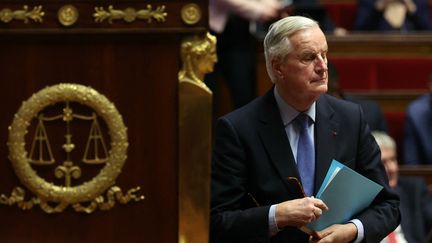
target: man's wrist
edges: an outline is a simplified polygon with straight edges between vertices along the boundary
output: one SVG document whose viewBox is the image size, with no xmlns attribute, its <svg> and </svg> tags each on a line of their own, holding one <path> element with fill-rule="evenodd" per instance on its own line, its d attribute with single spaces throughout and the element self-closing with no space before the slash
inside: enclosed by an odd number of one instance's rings
<svg viewBox="0 0 432 243">
<path fill-rule="evenodd" d="M 351 226 L 355 226 L 353 227 L 354 231 L 354 236 L 352 240 L 349 242 L 354 242 L 352 243 L 356 242 L 356 241 L 358 237 L 358 231 L 357 226 L 352 222 L 347 223 Z"/>
<path fill-rule="evenodd" d="M 354 220 L 350 220 L 349 223 L 353 223 L 356 228 L 356 235 L 353 241 L 355 243 L 360 243 L 364 238 L 364 228 L 362 222 L 358 219 L 352 219 Z"/>
<path fill-rule="evenodd" d="M 270 208 L 269 213 L 269 232 L 270 236 L 273 236 L 277 234 L 280 230 L 277 225 L 276 220 L 276 205 L 272 205 Z"/>
</svg>

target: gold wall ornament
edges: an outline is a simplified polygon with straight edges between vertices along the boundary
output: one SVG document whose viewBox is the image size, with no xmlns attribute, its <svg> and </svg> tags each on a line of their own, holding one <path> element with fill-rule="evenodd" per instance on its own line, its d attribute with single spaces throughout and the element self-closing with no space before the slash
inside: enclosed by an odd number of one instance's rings
<svg viewBox="0 0 432 243">
<path fill-rule="evenodd" d="M 147 20 L 148 24 L 155 20 L 158 22 L 165 22 L 167 15 L 165 11 L 165 7 L 164 5 L 156 7 L 155 11 L 149 3 L 146 9 L 136 10 L 133 8 L 127 8 L 123 10 L 114 9 L 113 5 L 109 5 L 107 11 L 102 7 L 95 7 L 95 12 L 93 15 L 96 23 L 100 23 L 106 20 L 111 24 L 113 20 L 122 20 L 129 23 L 133 22 L 137 19 Z"/>
<path fill-rule="evenodd" d="M 217 60 L 216 53 L 216 38 L 208 33 L 206 35 L 189 37 L 184 39 L 181 45 L 181 54 L 183 65 L 178 75 L 179 83 L 179 102 L 178 111 L 179 140 L 178 144 L 179 162 L 179 212 L 178 235 L 179 243 L 202 243 L 209 242 L 209 230 L 208 230 L 210 211 L 210 163 L 211 141 L 212 119 L 212 93 L 203 82 L 203 78 L 206 73 L 213 71 L 213 66 Z"/>
<path fill-rule="evenodd" d="M 69 4 L 61 7 L 58 11 L 57 16 L 60 23 L 64 26 L 70 26 L 74 24 L 75 24 L 78 19 L 79 15 L 78 9 L 74 6 Z"/>
<path fill-rule="evenodd" d="M 189 3 L 191 4 L 187 4 L 181 8 L 181 15 L 182 19 L 186 24 L 191 25 L 195 24 L 201 20 L 201 15 L 202 17 L 201 11 L 198 5 L 193 3 Z"/>
<path fill-rule="evenodd" d="M 23 102 L 19 110 L 15 115 L 12 123 L 9 128 L 9 137 L 8 141 L 9 157 L 16 174 L 23 185 L 36 196 L 25 202 L 25 190 L 17 186 L 12 192 L 11 196 L 0 195 L 0 204 L 15 205 L 24 210 L 39 204 L 41 209 L 48 213 L 60 213 L 70 205 L 78 212 L 92 213 L 95 209 L 105 210 L 112 209 L 117 199 L 119 203 L 125 204 L 132 200 L 136 201 L 143 200 L 144 196 L 134 195 L 140 188 L 138 187 L 131 189 L 124 195 L 119 187 L 115 185 L 115 180 L 120 173 L 127 156 L 128 141 L 127 130 L 119 113 L 113 104 L 105 97 L 92 88 L 77 84 L 69 84 L 65 83 L 44 88 L 31 96 L 28 100 Z M 92 123 L 86 147 L 92 146 L 103 138 L 100 129 L 95 128 L 95 120 L 99 117 L 104 120 L 111 139 L 109 152 L 102 150 L 101 154 L 95 149 L 93 156 L 89 155 L 87 150 L 82 163 L 101 164 L 105 165 L 97 175 L 79 185 L 72 186 L 72 180 L 80 177 L 83 170 L 71 158 L 71 154 L 76 146 L 86 146 L 73 143 L 71 128 L 75 120 L 84 120 Z M 58 166 L 51 152 L 49 139 L 49 132 L 44 123 L 53 121 L 62 122 L 66 125 L 65 144 L 59 145 L 66 153 L 66 160 Z M 32 165 L 56 166 L 54 173 L 57 179 L 64 179 L 64 185 L 58 185 L 48 181 L 38 175 Z M 36 116 L 38 120 L 35 130 L 35 134 L 30 154 L 27 153 L 25 146 L 25 136 L 32 121 Z M 85 115 L 75 112 L 70 103 L 76 103 L 96 111 L 90 115 Z M 64 103 L 64 108 L 61 114 L 49 116 L 42 113 L 47 107 L 59 106 Z M 34 158 L 35 147 L 39 148 L 45 146 L 49 147 L 38 151 L 39 155 Z M 108 190 L 106 202 L 101 194 Z M 45 156 L 42 151 L 50 151 Z M 90 204 L 89 206 L 82 206 L 81 203 Z"/>
<path fill-rule="evenodd" d="M 22 10 L 12 10 L 8 8 L 5 8 L 0 10 L 0 20 L 5 23 L 9 23 L 13 20 L 22 20 L 22 21 L 27 24 L 29 22 L 29 18 L 35 22 L 41 22 L 43 21 L 43 17 L 46 13 L 42 11 L 42 7 L 41 5 L 33 7 L 33 9 L 29 11 L 29 7 L 26 5 L 24 5 Z"/>
</svg>

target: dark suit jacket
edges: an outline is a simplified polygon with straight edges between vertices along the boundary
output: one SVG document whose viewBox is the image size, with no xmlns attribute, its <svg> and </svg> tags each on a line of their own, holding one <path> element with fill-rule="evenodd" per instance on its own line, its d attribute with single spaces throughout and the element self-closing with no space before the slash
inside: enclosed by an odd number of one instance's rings
<svg viewBox="0 0 432 243">
<path fill-rule="evenodd" d="M 431 138 L 432 134 L 432 126 L 430 125 L 432 120 L 432 93 L 430 94 L 426 94 L 421 96 L 412 102 L 408 107 L 406 113 L 404 140 L 404 147 L 403 145 L 404 153 L 404 163 L 409 164 L 432 164 L 432 142 Z"/>
<path fill-rule="evenodd" d="M 400 196 L 400 209 L 402 217 L 401 225 L 404 236 L 409 243 L 422 243 L 426 242 L 427 235 L 432 226 L 432 197 L 427 188 L 426 184 L 423 179 L 412 177 L 399 177 L 397 189 Z"/>
<path fill-rule="evenodd" d="M 296 228 L 288 227 L 279 232 L 276 236 L 269 238 L 268 215 L 270 205 L 293 199 L 302 197 L 301 192 L 293 180 L 287 180 L 288 177 L 299 177 L 296 165 L 274 96 L 272 89 L 264 96 L 256 99 L 246 106 L 219 119 L 216 127 L 212 163 L 211 236 L 212 243 L 274 242 L 308 242 L 307 236 Z M 322 95 L 317 102 L 315 131 L 316 165 L 315 189 L 318 190 L 333 158 L 384 186 L 370 208 L 355 216 L 364 224 L 366 242 L 378 242 L 396 227 L 400 220 L 398 197 L 388 186 L 378 147 L 368 129 L 359 106 L 327 95 Z M 248 193 L 254 197 L 259 206 L 255 206 Z"/>
</svg>

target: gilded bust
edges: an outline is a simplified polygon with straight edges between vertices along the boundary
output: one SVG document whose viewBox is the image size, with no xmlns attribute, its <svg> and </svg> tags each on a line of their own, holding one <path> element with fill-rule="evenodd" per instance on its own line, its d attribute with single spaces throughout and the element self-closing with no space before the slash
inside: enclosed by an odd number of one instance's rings
<svg viewBox="0 0 432 243">
<path fill-rule="evenodd" d="M 213 71 L 214 64 L 217 62 L 216 47 L 216 37 L 208 33 L 204 37 L 204 38 L 196 36 L 187 38 L 182 42 L 181 47 L 181 55 L 183 66 L 178 75 L 179 82 L 189 82 L 197 85 L 210 92 L 210 91 L 203 81 L 204 75 Z"/>
</svg>

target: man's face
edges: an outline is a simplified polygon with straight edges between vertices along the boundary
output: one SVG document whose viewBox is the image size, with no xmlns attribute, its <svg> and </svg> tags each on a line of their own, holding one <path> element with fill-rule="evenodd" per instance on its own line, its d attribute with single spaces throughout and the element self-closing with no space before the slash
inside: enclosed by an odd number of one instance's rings
<svg viewBox="0 0 432 243">
<path fill-rule="evenodd" d="M 297 31 L 290 39 L 293 49 L 284 60 L 277 60 L 273 62 L 273 66 L 277 79 L 276 84 L 282 95 L 285 99 L 315 100 L 323 93 L 327 91 L 328 76 L 327 61 L 327 54 L 328 48 L 325 36 L 319 27 Z"/>
<path fill-rule="evenodd" d="M 398 163 L 395 150 L 383 146 L 379 149 L 381 149 L 381 159 L 383 163 L 389 180 L 389 184 L 392 188 L 396 187 L 398 178 Z"/>
</svg>

